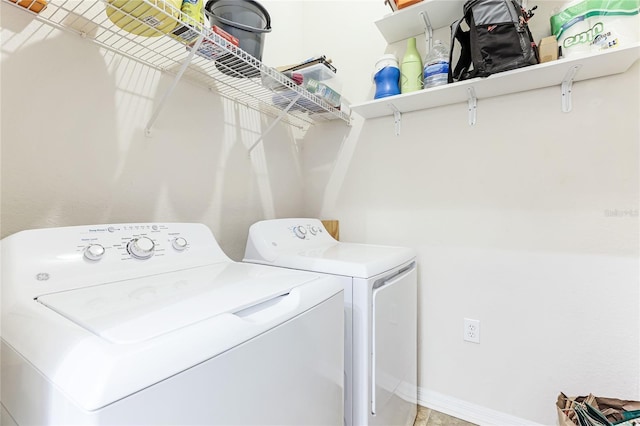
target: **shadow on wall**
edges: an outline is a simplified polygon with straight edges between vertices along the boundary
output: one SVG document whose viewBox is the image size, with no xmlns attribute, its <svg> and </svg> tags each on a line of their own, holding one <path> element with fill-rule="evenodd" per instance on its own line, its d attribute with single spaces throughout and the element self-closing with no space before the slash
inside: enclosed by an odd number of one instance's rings
<svg viewBox="0 0 640 426">
<path fill-rule="evenodd" d="M 55 30 L 32 19 L 31 15 L 10 6 L 3 6 L 2 87 L 2 195 L 3 237 L 24 229 L 96 223 L 150 221 L 203 222 L 212 229 L 229 255 L 237 259 L 243 254 L 247 226 L 259 219 L 298 211 L 302 201 L 297 201 L 301 192 L 301 180 L 290 127 L 277 125 L 250 158 L 248 150 L 272 120 L 259 113 L 186 83 L 179 84 L 153 125 L 151 138 L 144 136 L 144 127 L 174 78 L 171 74 L 159 72 L 123 57 L 107 52 L 75 35 Z M 277 204 L 283 200 L 284 211 L 276 211 Z M 267 168 L 267 158 L 277 160 Z M 283 182 L 294 182 L 289 188 Z"/>
<path fill-rule="evenodd" d="M 250 157 L 248 149 L 261 135 L 262 129 L 268 127 L 267 119 L 260 113 L 230 100 L 210 93 L 189 83 L 181 82 L 163 107 L 151 129 L 151 137 L 144 136 L 144 129 L 150 117 L 173 82 L 174 77 L 170 72 L 159 74 L 157 85 L 148 101 L 148 105 L 138 105 L 134 108 L 121 102 L 116 103 L 118 122 L 129 120 L 129 134 L 119 138 L 127 141 L 126 153 L 113 189 L 122 195 L 115 199 L 110 211 L 111 221 L 160 221 L 203 222 L 211 228 L 221 246 L 230 257 L 237 260 L 242 258 L 247 228 L 250 224 L 265 217 L 274 217 L 276 202 L 272 191 L 274 171 L 279 167 L 267 168 L 263 146 L 268 143 L 272 151 L 271 139 L 263 141 Z M 117 81 L 118 91 L 130 91 L 137 95 L 128 97 L 129 102 L 141 102 L 136 85 Z M 291 140 L 290 130 L 280 128 L 268 137 L 277 139 L 276 147 Z M 192 64 L 189 71 L 197 73 L 205 72 Z M 144 71 L 140 70 L 133 74 L 139 75 Z"/>
<path fill-rule="evenodd" d="M 109 221 L 199 221 L 207 212 L 215 188 L 213 184 L 216 174 L 216 160 L 220 155 L 220 138 L 210 138 L 209 128 L 215 124 L 212 118 L 222 116 L 220 103 L 213 96 L 206 96 L 206 103 L 196 97 L 196 89 L 188 85 L 181 84 L 173 91 L 151 127 L 151 136 L 145 136 L 145 129 L 151 116 L 159 106 L 160 101 L 175 79 L 171 74 L 158 72 L 128 59 L 118 58 L 118 64 L 112 72 L 118 76 L 116 111 L 120 128 L 119 140 L 121 144 L 120 162 L 112 189 L 117 194 L 109 208 Z M 146 93 L 145 86 L 157 86 Z"/>
<path fill-rule="evenodd" d="M 304 216 L 315 217 L 330 219 L 336 219 L 332 214 L 353 157 L 354 152 L 360 140 L 360 135 L 363 125 L 363 121 L 359 116 L 354 118 L 351 126 L 347 126 L 343 121 L 337 120 L 319 125 L 310 129 L 306 136 L 304 156 L 304 167 L 307 178 L 305 182 L 305 205 Z"/>
<path fill-rule="evenodd" d="M 26 13 L 3 6 L 2 29 L 22 31 L 27 25 L 36 29 L 26 40 L 16 34 L 3 39 L 1 80 L 2 88 L 2 237 L 23 229 L 95 222 L 95 213 L 105 211 L 111 197 L 98 190 L 103 187 L 98 181 L 114 176 L 117 154 L 117 146 L 104 140 L 115 141 L 114 81 L 105 68 L 104 59 L 97 48 L 87 49 L 85 41 L 61 36 L 49 27 L 37 23 Z"/>
</svg>

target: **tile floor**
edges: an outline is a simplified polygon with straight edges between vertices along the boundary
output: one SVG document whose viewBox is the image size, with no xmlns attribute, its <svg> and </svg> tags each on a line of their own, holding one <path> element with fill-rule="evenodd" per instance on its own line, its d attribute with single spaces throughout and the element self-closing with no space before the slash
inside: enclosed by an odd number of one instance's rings
<svg viewBox="0 0 640 426">
<path fill-rule="evenodd" d="M 418 410 L 414 426 L 475 426 L 475 425 L 466 421 L 420 406 L 418 406 Z"/>
</svg>

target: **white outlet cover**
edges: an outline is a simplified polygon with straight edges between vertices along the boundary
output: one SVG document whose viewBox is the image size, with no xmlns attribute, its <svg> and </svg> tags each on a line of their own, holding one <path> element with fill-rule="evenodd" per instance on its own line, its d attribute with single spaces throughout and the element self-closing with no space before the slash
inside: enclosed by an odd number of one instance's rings
<svg viewBox="0 0 640 426">
<path fill-rule="evenodd" d="M 464 318 L 463 340 L 466 341 L 476 343 L 480 343 L 480 322 L 479 320 Z"/>
</svg>

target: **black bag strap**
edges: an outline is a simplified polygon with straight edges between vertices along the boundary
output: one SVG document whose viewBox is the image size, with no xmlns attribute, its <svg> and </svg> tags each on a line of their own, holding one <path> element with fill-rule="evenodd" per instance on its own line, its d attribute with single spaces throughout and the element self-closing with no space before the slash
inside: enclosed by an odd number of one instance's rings
<svg viewBox="0 0 640 426">
<path fill-rule="evenodd" d="M 470 35 L 469 31 L 464 31 L 461 26 L 461 23 L 466 19 L 463 17 L 451 24 L 451 38 L 449 60 L 448 82 L 451 83 L 461 80 L 467 74 L 472 62 L 471 57 Z M 456 65 L 452 68 L 453 62 L 453 53 L 456 40 L 457 40 L 461 47 L 460 56 Z"/>
<path fill-rule="evenodd" d="M 528 36 L 529 40 L 530 40 L 535 59 L 535 64 L 541 63 L 540 62 L 539 49 L 537 45 L 528 25 L 527 23 L 526 25 L 526 29 Z"/>
</svg>

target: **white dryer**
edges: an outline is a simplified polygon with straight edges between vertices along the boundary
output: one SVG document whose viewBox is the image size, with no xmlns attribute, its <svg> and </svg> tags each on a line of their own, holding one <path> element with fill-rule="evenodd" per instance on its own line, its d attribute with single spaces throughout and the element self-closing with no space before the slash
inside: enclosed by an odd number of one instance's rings
<svg viewBox="0 0 640 426">
<path fill-rule="evenodd" d="M 339 242 L 332 238 L 318 219 L 294 218 L 261 221 L 250 226 L 244 261 L 292 269 L 318 272 L 339 278 L 344 287 L 345 307 L 345 424 L 359 426 L 413 425 L 417 409 L 417 278 L 415 252 L 408 248 L 359 244 Z"/>
<path fill-rule="evenodd" d="M 93 425 L 258 425 L 341 425 L 343 421 L 343 293 L 339 280 L 320 275 L 234 262 L 223 253 L 209 229 L 201 224 L 155 223 L 84 226 L 23 231 L 2 240 L 2 307 L 1 376 L 3 424 L 34 425 L 72 424 Z"/>
</svg>

